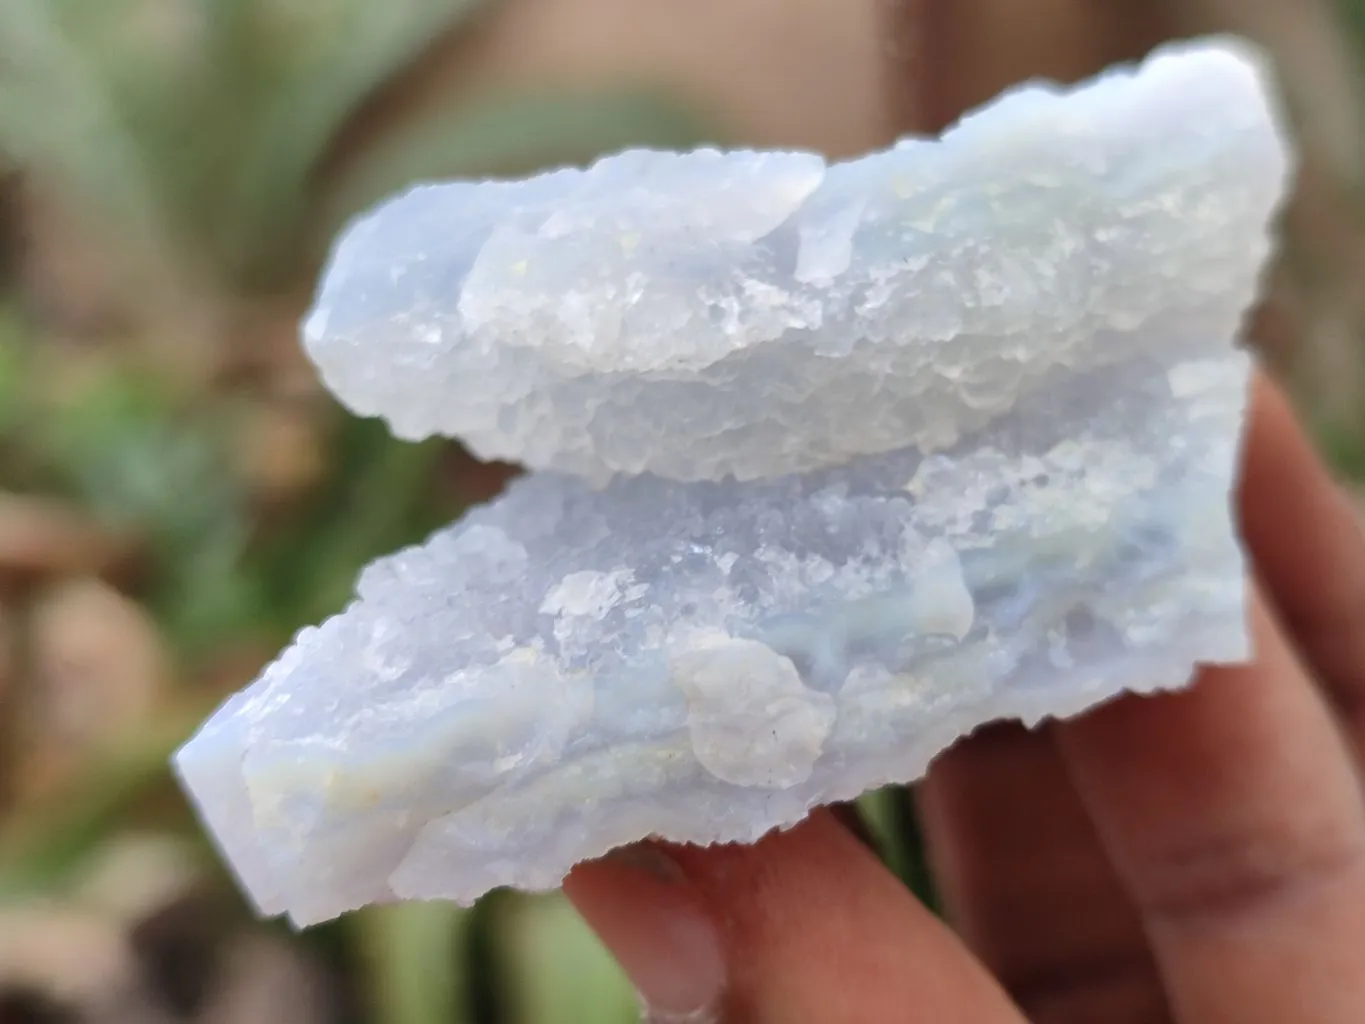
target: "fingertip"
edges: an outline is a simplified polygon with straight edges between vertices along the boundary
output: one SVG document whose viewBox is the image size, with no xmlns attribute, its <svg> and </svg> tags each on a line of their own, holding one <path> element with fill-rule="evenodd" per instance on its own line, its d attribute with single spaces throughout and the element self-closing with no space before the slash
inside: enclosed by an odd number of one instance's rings
<svg viewBox="0 0 1365 1024">
<path fill-rule="evenodd" d="M 636 989 L 650 1019 L 704 1022 L 712 1017 L 720 1003 L 725 986 L 725 962 L 718 928 L 697 891 L 693 888 L 675 861 L 657 844 L 645 842 L 620 849 L 599 860 L 577 865 L 562 885 L 566 896 L 616 959 Z"/>
<path fill-rule="evenodd" d="M 574 870 L 565 889 L 651 1004 L 665 991 L 676 1006 L 695 1001 L 703 987 L 684 987 L 658 965 L 670 954 L 652 935 L 657 914 L 680 916 L 699 911 L 713 924 L 722 956 L 718 1004 L 736 1019 L 757 1022 L 896 1019 L 910 1008 L 927 1019 L 1019 1022 L 1019 1017 L 999 986 L 944 925 L 930 913 L 829 810 L 819 810 L 795 827 L 769 834 L 754 844 L 728 844 L 704 847 L 651 844 L 642 864 L 634 847 L 623 866 L 618 856 Z"/>
</svg>

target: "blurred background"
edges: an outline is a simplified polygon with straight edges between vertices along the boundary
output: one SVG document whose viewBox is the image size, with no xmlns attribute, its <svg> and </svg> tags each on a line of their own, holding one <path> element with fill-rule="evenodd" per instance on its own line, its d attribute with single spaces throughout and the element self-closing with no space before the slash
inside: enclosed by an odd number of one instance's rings
<svg viewBox="0 0 1365 1024">
<path fill-rule="evenodd" d="M 301 935 L 251 919 L 166 772 L 169 753 L 222 697 L 246 683 L 297 629 L 340 608 L 362 563 L 425 534 L 501 488 L 511 468 L 478 464 L 453 444 L 398 444 L 378 424 L 348 418 L 321 389 L 295 338 L 329 240 L 348 216 L 414 179 L 525 172 L 633 145 L 741 144 L 813 148 L 841 158 L 887 143 L 902 132 L 937 130 L 1013 82 L 1039 75 L 1073 81 L 1171 38 L 1232 30 L 1268 45 L 1278 63 L 1304 159 L 1284 253 L 1252 333 L 1345 477 L 1365 477 L 1365 0 L 0 0 L 0 1024 L 352 1022 L 538 1024 L 633 1022 L 635 1005 L 616 968 L 559 898 L 495 894 L 470 912 L 429 904 L 369 910 Z M 889 865 L 932 901 L 906 795 L 889 791 L 868 796 L 859 808 Z"/>
</svg>

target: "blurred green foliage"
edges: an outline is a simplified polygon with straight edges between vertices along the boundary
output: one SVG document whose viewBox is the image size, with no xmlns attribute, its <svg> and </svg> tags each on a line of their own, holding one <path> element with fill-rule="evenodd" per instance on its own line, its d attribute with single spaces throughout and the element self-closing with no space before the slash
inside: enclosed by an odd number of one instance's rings
<svg viewBox="0 0 1365 1024">
<path fill-rule="evenodd" d="M 415 181 L 451 176 L 524 173 L 631 145 L 685 145 L 702 140 L 701 120 L 666 97 L 638 90 L 530 92 L 433 103 L 348 143 L 346 129 L 444 37 L 473 28 L 489 0 L 9 0 L 0 19 L 0 160 L 39 181 L 99 239 L 112 239 L 122 300 L 156 312 L 167 296 L 226 307 L 308 290 L 335 232 L 357 210 Z M 293 631 L 340 608 L 367 560 L 420 538 L 461 511 L 459 482 L 443 478 L 449 445 L 397 443 L 378 422 L 354 419 L 329 406 L 316 416 L 327 456 L 322 476 L 288 508 L 263 508 L 235 462 L 232 440 L 260 397 L 214 381 L 191 393 L 114 336 L 99 354 L 64 349 L 12 309 L 0 311 L 0 488 L 61 496 L 108 528 L 137 536 L 142 563 L 129 592 L 152 612 L 178 653 L 188 683 L 234 646 L 276 647 Z M 506 1021 L 630 1020 L 631 994 L 609 959 L 560 902 L 498 903 L 493 913 L 473 914 L 439 904 L 374 908 L 305 935 L 309 944 L 359 965 L 371 1019 L 393 1024 L 442 1024 L 476 1018 L 475 1002 L 494 1003 Z M 102 757 L 57 807 L 0 828 L 0 901 L 40 891 L 59 893 L 90 850 L 122 826 L 150 790 L 170 791 L 166 760 L 194 720 L 176 712 L 165 725 Z M 99 364 L 70 388 L 51 387 L 52 369 L 66 360 Z M 511 989 L 489 997 L 488 978 L 474 978 L 474 957 Z M 230 348 L 242 340 L 224 333 L 209 343 Z M 179 829 L 194 829 L 182 806 Z"/>
<path fill-rule="evenodd" d="M 0 153 L 32 173 L 60 183 L 62 195 L 119 240 L 120 255 L 159 291 L 185 283 L 185 275 L 207 275 L 223 304 L 309 286 L 329 241 L 344 220 L 369 203 L 416 180 L 442 176 L 524 172 L 631 144 L 683 144 L 699 138 L 697 121 L 679 106 L 653 95 L 631 92 L 500 96 L 473 105 L 455 97 L 387 130 L 335 175 L 322 172 L 350 119 L 435 43 L 479 13 L 480 0 L 102 0 L 12 0 L 0 22 Z M 0 444 L 6 444 L 2 484 L 67 493 L 113 526 L 134 526 L 148 535 L 157 565 L 150 601 L 179 641 L 192 649 L 243 628 L 290 629 L 339 607 L 360 564 L 383 551 L 418 538 L 456 510 L 434 500 L 438 445 L 402 445 L 369 421 L 329 424 L 329 477 L 295 517 L 260 537 L 224 444 L 234 418 L 246 414 L 233 393 L 179 396 L 145 366 L 114 366 L 79 397 L 51 411 L 29 400 L 27 350 L 37 343 L 10 317 L 0 322 Z"/>
<path fill-rule="evenodd" d="M 499 989 L 504 995 L 503 1017 L 511 1024 L 635 1024 L 639 1019 L 639 1009 L 621 970 L 599 941 L 566 902 L 553 896 L 512 896 L 501 901 L 495 936 L 503 968 Z"/>
<path fill-rule="evenodd" d="M 662 97 L 643 94 L 530 94 L 470 105 L 457 98 L 425 110 L 407 124 L 392 125 L 354 164 L 332 167 L 343 131 L 366 103 L 396 79 L 439 39 L 476 18 L 484 0 L 8 0 L 0 27 L 0 145 L 13 160 L 57 175 L 69 196 L 118 236 L 122 248 L 156 274 L 187 267 L 247 293 L 285 291 L 305 284 L 342 221 L 364 205 L 423 177 L 532 170 L 548 163 L 578 160 L 627 143 L 668 145 L 696 140 L 699 125 L 690 114 Z"/>
<path fill-rule="evenodd" d="M 1356 50 L 1365 51 L 1365 0 L 1336 0 L 1336 5 L 1341 15 L 1343 24 L 1352 35 L 1351 43 Z"/>
</svg>

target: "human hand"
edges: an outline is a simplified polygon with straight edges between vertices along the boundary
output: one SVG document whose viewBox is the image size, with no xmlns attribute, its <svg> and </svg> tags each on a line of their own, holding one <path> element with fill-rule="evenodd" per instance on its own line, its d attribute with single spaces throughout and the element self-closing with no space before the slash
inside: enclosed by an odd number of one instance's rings
<svg viewBox="0 0 1365 1024">
<path fill-rule="evenodd" d="M 1080 718 L 1033 731 L 996 725 L 959 744 L 937 761 L 916 792 L 930 856 L 954 931 L 927 911 L 828 809 L 753 846 L 681 847 L 647 843 L 575 869 L 564 890 L 629 973 L 657 1021 L 795 1024 L 926 1022 L 1077 1024 L 1359 1024 L 1365 1016 L 1365 530 L 1305 439 L 1284 399 L 1269 383 L 1257 381 L 1241 492 L 1241 521 L 1257 577 L 1252 616 L 1255 663 L 1204 670 L 1189 691 L 1119 699 Z"/>
</svg>

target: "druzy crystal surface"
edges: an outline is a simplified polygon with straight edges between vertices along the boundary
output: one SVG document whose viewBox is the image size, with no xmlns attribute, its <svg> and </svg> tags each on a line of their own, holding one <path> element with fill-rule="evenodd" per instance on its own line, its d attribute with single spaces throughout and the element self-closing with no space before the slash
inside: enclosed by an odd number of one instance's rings
<svg viewBox="0 0 1365 1024">
<path fill-rule="evenodd" d="M 176 757 L 177 771 L 258 908 L 307 925 L 374 901 L 439 898 L 470 902 L 492 887 L 553 888 L 573 863 L 651 834 L 693 842 L 748 841 L 879 784 L 917 779 L 937 752 L 987 720 L 1071 715 L 1119 693 L 1184 686 L 1198 664 L 1247 657 L 1245 568 L 1231 509 L 1252 363 L 1238 337 L 1264 268 L 1291 162 L 1259 56 L 1229 41 L 1175 47 L 1070 91 L 1035 84 L 1012 92 L 946 134 L 838 165 L 803 153 L 633 153 L 523 181 L 422 186 L 361 218 L 340 240 L 303 333 L 328 385 L 358 413 L 383 415 L 400 435 L 454 434 L 485 455 L 517 459 L 537 470 L 426 542 L 371 564 L 345 612 L 301 634 L 255 683 L 228 701 Z"/>
</svg>

